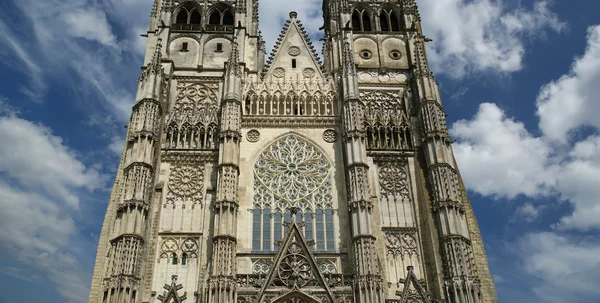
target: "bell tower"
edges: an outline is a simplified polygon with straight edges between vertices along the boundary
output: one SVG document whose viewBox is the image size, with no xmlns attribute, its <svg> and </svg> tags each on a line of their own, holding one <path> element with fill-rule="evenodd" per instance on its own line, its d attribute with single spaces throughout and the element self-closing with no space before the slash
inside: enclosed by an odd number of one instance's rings
<svg viewBox="0 0 600 303">
<path fill-rule="evenodd" d="M 238 188 L 241 107 L 243 78 L 253 78 L 262 72 L 264 59 L 263 42 L 258 31 L 258 5 L 254 0 L 221 1 L 205 0 L 201 1 L 155 0 L 151 14 L 146 56 L 139 81 L 136 103 L 133 107 L 122 158 L 107 211 L 100 238 L 89 302 L 184 302 L 235 302 L 236 244 L 236 217 L 239 211 Z"/>
<path fill-rule="evenodd" d="M 421 31 L 421 21 L 415 0 L 391 1 L 342 1 L 325 0 L 323 4 L 324 26 L 324 69 L 338 80 L 342 97 L 345 159 L 351 216 L 356 272 L 355 292 L 359 302 L 378 302 L 379 293 L 372 286 L 381 284 L 386 302 L 425 302 L 429 300 L 444 302 L 497 302 L 494 285 L 490 272 L 479 229 L 453 155 L 437 83 L 428 65 L 425 49 L 426 38 Z"/>
</svg>

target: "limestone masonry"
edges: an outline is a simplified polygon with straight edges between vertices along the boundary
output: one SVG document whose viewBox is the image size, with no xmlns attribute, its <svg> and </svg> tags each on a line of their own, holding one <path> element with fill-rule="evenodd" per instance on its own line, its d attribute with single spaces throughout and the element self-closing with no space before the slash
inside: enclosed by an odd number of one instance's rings
<svg viewBox="0 0 600 303">
<path fill-rule="evenodd" d="M 259 31 L 258 0 L 212 1 L 154 0 L 147 50 L 122 157 L 102 228 L 89 300 L 93 303 L 183 302 L 248 303 L 401 303 L 416 302 L 489 303 L 497 301 L 480 232 L 453 155 L 437 84 L 428 66 L 418 10 L 414 0 L 376 1 L 323 0 L 324 43 L 321 62 L 296 13 L 292 12 L 265 64 L 264 42 Z"/>
</svg>

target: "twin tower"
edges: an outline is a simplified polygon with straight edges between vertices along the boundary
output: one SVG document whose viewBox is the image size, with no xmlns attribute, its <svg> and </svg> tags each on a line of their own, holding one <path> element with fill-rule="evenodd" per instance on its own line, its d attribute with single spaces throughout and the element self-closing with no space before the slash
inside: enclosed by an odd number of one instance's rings
<svg viewBox="0 0 600 303">
<path fill-rule="evenodd" d="M 214 1 L 156 0 L 152 9 L 147 51 L 123 151 L 101 233 L 89 301 L 93 303 L 243 303 L 412 303 L 417 302 L 484 303 L 497 301 L 480 232 L 453 155 L 437 83 L 428 66 L 418 10 L 414 0 L 376 1 L 323 0 L 324 33 L 322 63 L 295 12 L 291 12 L 269 57 L 265 60 L 264 41 L 259 33 L 258 0 Z"/>
</svg>

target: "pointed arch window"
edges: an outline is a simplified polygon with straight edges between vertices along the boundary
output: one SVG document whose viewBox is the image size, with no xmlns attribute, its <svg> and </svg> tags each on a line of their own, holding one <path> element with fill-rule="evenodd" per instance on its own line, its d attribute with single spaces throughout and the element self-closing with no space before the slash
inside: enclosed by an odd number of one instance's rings
<svg viewBox="0 0 600 303">
<path fill-rule="evenodd" d="M 194 5 L 190 3 L 186 3 L 180 7 L 175 16 L 175 21 L 173 25 L 173 30 L 192 30 L 197 31 L 201 30 L 201 13 L 199 8 Z"/>
<path fill-rule="evenodd" d="M 296 222 L 305 222 L 303 230 L 306 240 L 315 240 L 317 245 L 313 248 L 317 251 L 335 251 L 334 230 L 334 216 L 331 169 L 331 165 L 324 155 L 316 146 L 296 135 L 289 135 L 279 139 L 266 148 L 260 155 L 254 167 L 253 226 L 252 250 L 256 252 L 272 252 L 278 249 L 274 242 L 282 239 L 287 231 L 287 227 L 283 223 L 292 221 L 290 208 L 294 207 L 299 210 L 296 214 Z"/>
<path fill-rule="evenodd" d="M 381 31 L 389 32 L 390 31 L 395 32 L 400 31 L 400 27 L 399 18 L 397 12 L 392 9 L 383 9 L 381 12 L 379 17 L 380 21 L 380 27 Z"/>
<path fill-rule="evenodd" d="M 183 9 L 177 14 L 176 20 L 175 24 L 187 24 L 188 22 L 188 14 L 187 10 Z"/>
<path fill-rule="evenodd" d="M 178 264 L 178 260 L 177 255 L 176 253 L 172 253 L 171 258 L 171 263 L 172 265 L 176 265 Z"/>
<path fill-rule="evenodd" d="M 217 4 L 211 11 L 210 16 L 209 14 L 208 30 L 213 31 L 232 31 L 234 22 L 234 16 L 230 7 L 226 5 L 222 4 Z"/>
<path fill-rule="evenodd" d="M 356 9 L 353 11 L 352 18 L 352 24 L 353 30 L 358 31 L 372 31 L 371 15 L 370 11 L 366 9 Z"/>
</svg>

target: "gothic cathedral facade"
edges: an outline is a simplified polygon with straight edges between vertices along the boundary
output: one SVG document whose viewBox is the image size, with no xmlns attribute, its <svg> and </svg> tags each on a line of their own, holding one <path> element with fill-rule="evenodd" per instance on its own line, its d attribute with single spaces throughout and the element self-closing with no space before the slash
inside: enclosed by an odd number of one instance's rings
<svg viewBox="0 0 600 303">
<path fill-rule="evenodd" d="M 252 303 L 406 303 L 410 302 L 487 303 L 498 302 L 478 226 L 453 155 L 438 86 L 428 66 L 416 0 L 323 0 L 324 35 L 321 61 L 296 13 L 291 12 L 269 57 L 265 60 L 265 45 L 259 30 L 258 0 L 203 1 L 156 0 L 152 9 L 147 51 L 128 128 L 125 145 L 100 236 L 89 303 Z"/>
</svg>

